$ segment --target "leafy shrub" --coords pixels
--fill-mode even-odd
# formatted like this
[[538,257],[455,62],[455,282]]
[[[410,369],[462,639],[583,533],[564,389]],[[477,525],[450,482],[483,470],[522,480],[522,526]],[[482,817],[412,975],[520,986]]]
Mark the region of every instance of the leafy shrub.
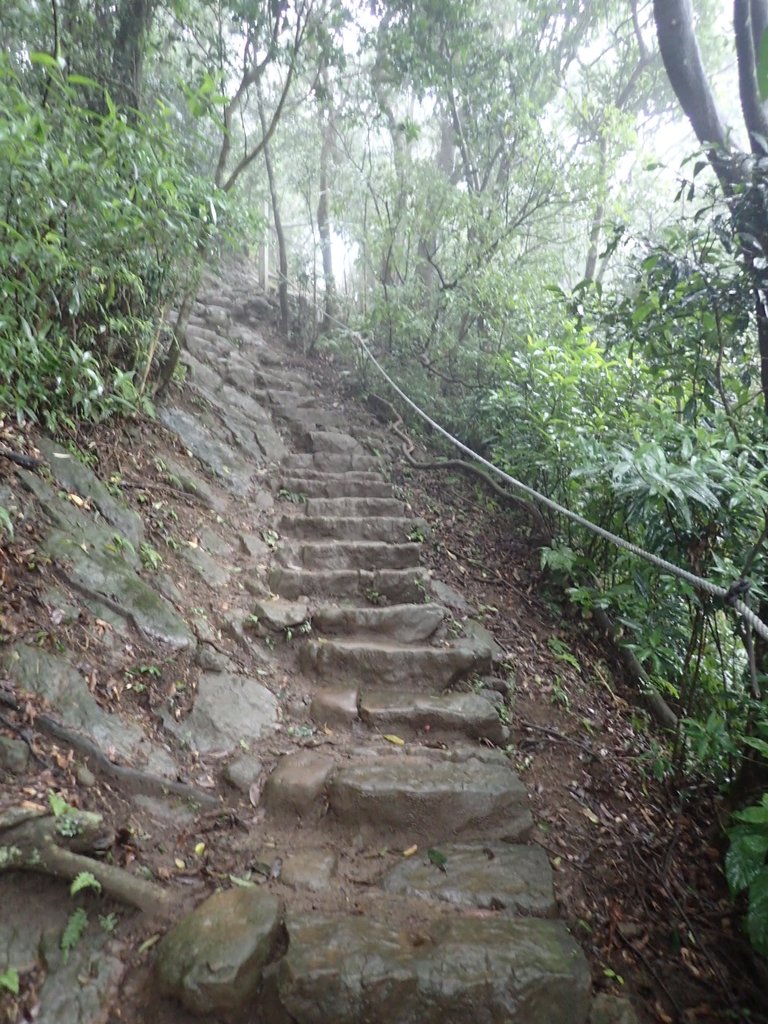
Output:
[[[80,418],[95,419],[141,407],[144,373],[160,312],[175,301],[202,255],[201,243],[209,236],[218,204],[201,178],[186,166],[172,133],[171,112],[158,106],[151,115],[128,118],[90,81],[77,75],[64,76],[52,56],[32,53],[30,67],[14,71],[6,57],[0,60],[0,240],[5,268],[0,283],[0,411],[9,411],[19,419],[32,418],[54,431]],[[45,73],[49,83],[43,103],[35,97],[34,77]]]
[[749,807],[732,815],[738,824],[729,830],[730,847],[726,857],[726,875],[733,896],[746,891],[749,904],[746,922],[749,938],[756,951],[768,956],[768,793],[764,793],[760,803]]

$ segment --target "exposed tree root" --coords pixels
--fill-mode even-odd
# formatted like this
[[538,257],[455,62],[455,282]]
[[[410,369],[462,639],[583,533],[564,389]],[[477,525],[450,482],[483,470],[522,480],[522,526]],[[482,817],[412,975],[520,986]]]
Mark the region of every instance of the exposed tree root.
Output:
[[[184,783],[160,777],[138,769],[113,763],[92,740],[66,727],[47,714],[40,714],[35,717],[35,726],[71,747],[87,759],[90,768],[97,773],[114,781],[130,792],[154,796],[174,795],[206,807],[219,807],[219,801],[217,797]],[[0,704],[23,714],[23,705],[8,691],[0,689]]]
[[103,848],[112,838],[105,832],[101,815],[72,809],[60,816],[20,810],[18,815],[6,812],[6,826],[0,821],[0,870],[27,870],[48,874],[71,881],[83,872],[90,872],[100,884],[104,893],[148,914],[167,916],[171,908],[171,894],[158,885],[137,877],[124,870],[83,855],[83,850]]

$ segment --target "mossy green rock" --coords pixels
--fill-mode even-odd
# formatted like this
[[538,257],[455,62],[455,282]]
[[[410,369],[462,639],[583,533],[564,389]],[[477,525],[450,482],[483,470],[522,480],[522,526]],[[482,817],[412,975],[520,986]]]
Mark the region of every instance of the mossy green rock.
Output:
[[160,994],[174,997],[191,1013],[202,1016],[239,1011],[253,998],[260,984],[264,968],[274,953],[280,935],[283,907],[278,897],[253,889],[232,889],[213,895],[177,924],[160,943],[155,971]]
[[117,553],[99,545],[100,535],[93,540],[87,534],[82,538],[60,530],[52,530],[43,543],[44,551],[60,564],[74,587],[91,595],[96,599],[105,598],[113,604],[113,609],[150,639],[158,640],[178,651],[194,646],[194,638],[186,623],[165,599],[141,579],[126,561]]

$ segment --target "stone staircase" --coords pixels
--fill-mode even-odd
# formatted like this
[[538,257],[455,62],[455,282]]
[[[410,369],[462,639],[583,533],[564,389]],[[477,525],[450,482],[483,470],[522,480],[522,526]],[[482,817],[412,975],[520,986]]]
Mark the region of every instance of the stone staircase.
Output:
[[[167,407],[161,416],[231,492],[248,500],[259,469],[270,476],[275,502],[272,520],[279,543],[253,604],[262,625],[291,630],[295,671],[307,692],[309,744],[298,743],[276,760],[261,793],[265,830],[281,830],[283,858],[269,890],[234,890],[212,897],[164,938],[158,957],[159,988],[197,1015],[236,1014],[256,1024],[580,1024],[590,1015],[590,975],[585,956],[556,914],[550,865],[542,848],[527,842],[533,825],[526,791],[504,749],[509,735],[493,692],[481,687],[497,662],[498,648],[478,625],[471,629],[436,598],[420,556],[428,526],[412,516],[360,432],[348,433],[345,417],[313,396],[313,385],[276,341],[267,345],[249,312],[252,283],[235,275],[208,283],[190,323],[188,365],[192,388],[206,400],[208,410],[193,430],[180,410]],[[247,983],[240,969],[217,974],[209,965],[238,933],[242,913]],[[232,449],[224,456],[214,442],[224,422]],[[197,921],[194,942],[188,939],[189,921]]]

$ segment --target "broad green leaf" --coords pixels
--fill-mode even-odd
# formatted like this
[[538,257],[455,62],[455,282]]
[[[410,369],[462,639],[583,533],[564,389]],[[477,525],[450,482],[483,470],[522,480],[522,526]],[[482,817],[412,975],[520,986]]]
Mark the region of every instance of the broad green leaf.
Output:
[[749,908],[747,918],[747,928],[750,940],[757,951],[764,955],[768,954],[768,868],[755,878],[749,888]]
[[737,828],[730,831],[731,845],[726,855],[725,864],[726,877],[732,893],[735,894],[748,887],[761,871],[765,870],[765,861],[768,850],[768,836],[755,835],[754,833]]
[[768,28],[763,31],[760,42],[756,71],[758,88],[761,101],[768,99]]

